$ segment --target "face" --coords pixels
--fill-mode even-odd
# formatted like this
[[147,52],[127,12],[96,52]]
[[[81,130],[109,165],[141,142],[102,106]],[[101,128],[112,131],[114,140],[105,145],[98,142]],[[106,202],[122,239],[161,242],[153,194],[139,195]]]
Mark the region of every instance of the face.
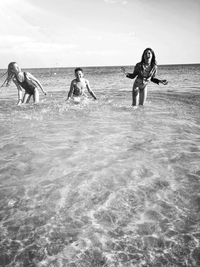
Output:
[[17,74],[18,73],[21,71],[20,67],[15,63],[14,65],[13,63],[12,69],[11,69],[13,73]]
[[149,50],[147,50],[144,55],[145,62],[146,61],[150,61],[152,58],[152,52]]
[[83,72],[79,70],[80,71],[76,71],[75,76],[76,78],[80,80],[82,77],[83,79]]

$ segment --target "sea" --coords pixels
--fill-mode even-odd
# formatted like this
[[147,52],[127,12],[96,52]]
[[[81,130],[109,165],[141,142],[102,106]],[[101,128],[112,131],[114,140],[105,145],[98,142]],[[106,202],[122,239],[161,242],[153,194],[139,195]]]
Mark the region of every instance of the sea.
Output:
[[[47,92],[46,96],[40,93],[40,103],[17,106],[17,91],[14,84],[0,89],[0,267],[180,267],[200,267],[200,64],[189,65],[168,65],[158,66],[158,78],[169,80],[167,85],[149,84],[146,104],[135,109],[131,105],[131,93],[133,80],[124,77],[120,70],[120,66],[108,67],[83,67],[85,77],[89,80],[91,88],[99,99],[95,102],[88,93],[88,99],[78,104],[66,102],[71,80],[74,79],[74,68],[26,69],[39,80]],[[127,72],[133,72],[133,66],[126,66]],[[0,70],[2,84],[4,80],[3,74],[6,70]]]

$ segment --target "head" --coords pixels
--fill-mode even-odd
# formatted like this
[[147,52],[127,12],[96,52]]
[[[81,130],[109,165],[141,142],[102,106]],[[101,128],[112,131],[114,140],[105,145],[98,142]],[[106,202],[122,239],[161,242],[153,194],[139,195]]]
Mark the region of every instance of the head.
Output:
[[146,63],[146,62],[150,61],[151,66],[157,65],[156,64],[156,60],[154,51],[150,48],[146,48],[143,52],[141,61],[142,63]]
[[11,62],[10,64],[9,62],[8,68],[8,72],[15,74],[18,74],[21,70],[21,69],[17,63],[15,62]]
[[83,74],[83,69],[81,68],[76,68],[74,72],[75,72],[75,76],[77,79],[81,79],[84,75]]
[[8,65],[8,67],[7,72],[3,75],[7,74],[7,77],[2,86],[5,84],[7,85],[5,86],[9,86],[9,85],[11,81],[17,73],[18,74],[21,70],[17,63],[15,62],[10,62]]

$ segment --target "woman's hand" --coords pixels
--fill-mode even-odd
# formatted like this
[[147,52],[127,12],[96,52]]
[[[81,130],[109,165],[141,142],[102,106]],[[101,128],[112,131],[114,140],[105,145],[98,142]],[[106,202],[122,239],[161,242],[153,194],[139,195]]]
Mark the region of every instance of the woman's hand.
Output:
[[127,75],[127,73],[125,69],[125,67],[121,67],[120,69],[123,74]]
[[168,81],[166,80],[161,80],[161,82],[163,85],[167,85],[168,83]]

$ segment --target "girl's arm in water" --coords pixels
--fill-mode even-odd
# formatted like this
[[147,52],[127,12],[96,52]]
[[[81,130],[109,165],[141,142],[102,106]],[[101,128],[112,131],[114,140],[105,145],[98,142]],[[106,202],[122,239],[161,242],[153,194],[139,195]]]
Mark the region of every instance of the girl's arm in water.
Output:
[[84,80],[86,81],[86,86],[88,91],[92,97],[96,100],[97,100],[97,99],[94,93],[90,87],[89,81],[88,80]]
[[70,88],[67,99],[66,100],[66,101],[70,99],[72,97],[74,90],[74,85],[73,84],[74,80],[73,80],[70,85]]
[[18,92],[18,100],[17,105],[21,105],[23,102],[23,92],[21,86],[16,82],[18,81],[14,80],[13,81],[15,84],[17,88]]
[[45,90],[44,90],[42,85],[41,84],[38,79],[31,74],[27,72],[26,74],[28,79],[32,81],[37,87],[38,85],[45,96],[47,94]]

